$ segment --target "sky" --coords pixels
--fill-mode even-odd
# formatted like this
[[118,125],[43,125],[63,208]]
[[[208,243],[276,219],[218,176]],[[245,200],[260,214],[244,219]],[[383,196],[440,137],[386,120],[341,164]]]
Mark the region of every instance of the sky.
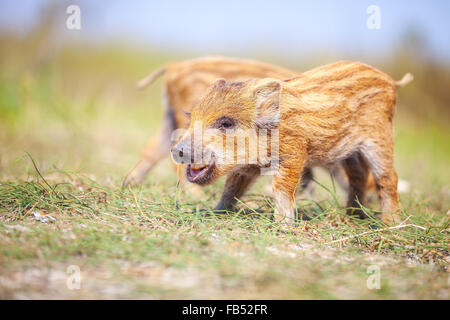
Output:
[[[450,60],[450,0],[397,0],[393,1],[379,0],[354,0],[282,1],[244,0],[210,1],[193,0],[185,1],[103,0],[89,0],[71,1],[58,1],[64,4],[58,12],[61,29],[58,36],[69,39],[79,38],[97,42],[118,40],[131,42],[155,48],[189,51],[200,54],[237,53],[260,48],[267,48],[282,55],[288,55],[325,50],[340,53],[350,53],[372,55],[385,54],[398,47],[406,33],[413,31],[424,39],[423,45],[428,54],[441,59]],[[31,30],[37,25],[40,13],[49,0],[1,0],[0,5],[0,30],[12,31],[22,34]],[[66,30],[64,22],[68,15],[63,8],[71,4],[78,4],[81,10],[81,30]],[[366,11],[371,4],[380,8],[380,29],[369,29],[366,24],[370,15]]]

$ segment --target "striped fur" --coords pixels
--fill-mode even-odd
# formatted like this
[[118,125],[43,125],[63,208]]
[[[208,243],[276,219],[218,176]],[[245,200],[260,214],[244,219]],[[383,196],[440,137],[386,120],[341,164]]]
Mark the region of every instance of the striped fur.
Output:
[[[265,125],[279,130],[279,168],[273,179],[273,189],[276,207],[275,216],[279,221],[287,218],[287,222],[292,222],[295,189],[304,169],[313,166],[343,166],[348,176],[350,194],[349,205],[356,204],[355,200],[363,201],[367,186],[368,176],[372,173],[380,200],[383,219],[387,222],[394,222],[398,205],[397,184],[397,176],[393,163],[393,121],[397,96],[397,89],[413,79],[411,75],[407,76],[397,83],[388,75],[363,63],[342,61],[314,69],[284,82],[277,79],[257,79],[240,82],[218,81],[192,110],[191,123],[201,121],[206,129],[221,117],[232,117],[239,125],[239,129],[258,128],[260,119],[264,119]],[[217,177],[228,173],[238,176],[239,170],[246,170],[244,166],[226,165],[216,165],[214,174],[210,177]],[[221,144],[207,140],[203,142],[206,149],[219,155]],[[260,167],[267,164],[260,162]],[[189,137],[189,131],[184,139]]]
[[[143,89],[165,74],[163,89],[163,102],[166,112],[161,128],[156,136],[152,137],[141,152],[141,158],[134,168],[127,174],[123,182],[123,186],[132,186],[141,183],[150,170],[163,158],[169,154],[170,142],[171,135],[174,130],[180,128],[187,128],[189,124],[189,119],[186,115],[205,93],[210,85],[218,78],[240,81],[251,79],[270,77],[280,79],[288,79],[299,75],[295,72],[276,66],[252,60],[227,58],[223,57],[205,57],[172,63],[158,69],[137,83],[138,88]],[[185,176],[181,173],[180,178],[183,186],[185,183]],[[198,193],[192,185],[188,189]],[[185,172],[182,168],[179,172]]]
[[[189,124],[189,119],[186,115],[205,93],[210,85],[218,78],[239,81],[267,77],[281,79],[290,79],[300,75],[284,68],[252,60],[217,57],[204,57],[195,59],[171,63],[156,70],[138,82],[137,87],[142,89],[151,84],[165,74],[163,89],[163,104],[166,110],[162,125],[157,135],[151,138],[142,151],[140,160],[126,176],[123,183],[124,186],[133,186],[141,182],[156,163],[169,154],[170,138],[173,131],[179,128],[187,128]],[[342,166],[333,168],[334,175],[342,187],[348,189]],[[183,168],[178,168],[182,187],[186,185]],[[199,190],[194,186],[190,186],[185,188],[195,194],[199,194]],[[374,179],[369,175],[369,184]],[[304,181],[306,187],[309,181]]]

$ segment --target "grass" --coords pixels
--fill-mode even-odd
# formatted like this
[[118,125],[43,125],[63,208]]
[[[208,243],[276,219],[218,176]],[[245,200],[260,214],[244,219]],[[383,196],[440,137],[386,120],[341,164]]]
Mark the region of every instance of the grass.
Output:
[[[316,195],[298,194],[297,207],[313,219],[300,222],[295,229],[285,233],[271,218],[271,203],[262,195],[266,180],[259,182],[241,202],[241,211],[218,216],[201,214],[200,209],[213,207],[218,199],[223,181],[204,189],[204,196],[195,198],[177,188],[176,175],[167,159],[158,165],[144,184],[136,189],[120,189],[121,179],[136,160],[140,149],[159,125],[162,115],[159,83],[144,92],[137,92],[133,86],[135,81],[172,56],[130,49],[77,47],[65,49],[36,63],[34,51],[23,41],[1,38],[0,58],[0,298],[271,298],[394,299],[417,298],[449,299],[449,163],[450,159],[447,98],[427,89],[427,83],[446,85],[449,71],[442,66],[440,73],[428,73],[426,67],[402,59],[386,71],[396,76],[407,70],[415,74],[417,82],[400,93],[400,102],[396,118],[396,165],[400,178],[410,182],[411,190],[401,195],[403,226],[394,229],[381,224],[373,213],[376,202],[365,208],[372,218],[364,220],[346,216],[342,191],[336,190],[327,173],[317,172]],[[68,266],[79,265],[82,279],[79,291],[67,288]],[[379,266],[381,289],[368,289],[370,266]],[[52,218],[45,223],[38,215]]]

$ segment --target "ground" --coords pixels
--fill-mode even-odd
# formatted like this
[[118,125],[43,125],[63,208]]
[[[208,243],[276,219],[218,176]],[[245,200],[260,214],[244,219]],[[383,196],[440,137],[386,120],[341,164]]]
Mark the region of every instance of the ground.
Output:
[[289,299],[368,299],[449,299],[449,214],[450,202],[448,109],[424,107],[436,105],[440,100],[427,92],[419,71],[397,64],[388,71],[399,77],[406,71],[415,72],[416,82],[400,92],[395,128],[396,165],[401,179],[408,182],[409,190],[401,195],[403,224],[394,228],[382,224],[372,213],[377,207],[376,200],[365,209],[371,218],[363,220],[345,215],[344,197],[325,171],[316,170],[315,192],[298,194],[297,208],[312,219],[300,222],[291,232],[282,231],[271,219],[271,201],[264,196],[265,180],[259,182],[241,204],[241,211],[218,216],[206,215],[199,210],[213,207],[218,200],[223,181],[204,189],[204,196],[194,197],[177,188],[177,178],[168,159],[160,163],[141,187],[125,190],[120,187],[123,176],[137,159],[140,149],[156,130],[162,117],[159,83],[143,92],[135,91],[134,82],[169,59],[140,52],[89,48],[82,51],[72,48],[36,64],[10,53],[24,44],[12,43],[9,52],[2,52],[0,93],[0,298],[82,298],[147,298],[244,299],[248,298]]

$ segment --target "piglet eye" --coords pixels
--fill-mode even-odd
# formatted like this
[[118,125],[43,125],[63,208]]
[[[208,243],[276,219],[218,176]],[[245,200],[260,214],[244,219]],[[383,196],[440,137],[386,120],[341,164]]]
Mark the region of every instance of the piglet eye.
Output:
[[228,128],[232,127],[234,125],[229,121],[224,121],[221,125],[221,127]]
[[234,127],[235,125],[235,121],[231,118],[227,117],[223,117],[219,119],[218,120],[216,123],[216,127],[219,129],[230,129]]

